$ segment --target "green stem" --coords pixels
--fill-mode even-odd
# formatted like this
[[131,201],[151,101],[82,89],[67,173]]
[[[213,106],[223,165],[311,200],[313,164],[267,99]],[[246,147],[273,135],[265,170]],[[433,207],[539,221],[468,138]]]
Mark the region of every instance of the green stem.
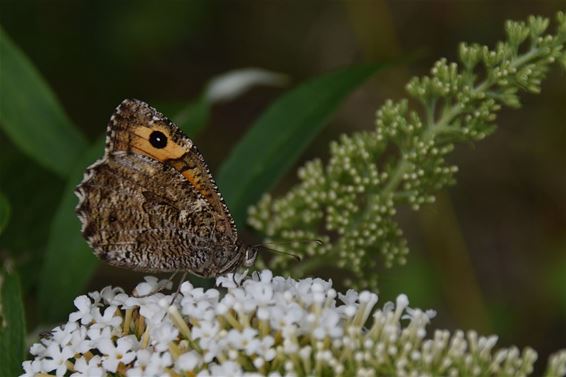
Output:
[[[441,117],[435,120],[435,114],[437,110],[437,99],[433,99],[428,105],[424,104],[425,108],[426,122],[425,128],[422,134],[422,139],[425,143],[429,143],[438,135],[447,132],[452,132],[454,128],[449,126],[455,119],[467,110],[457,103],[448,105],[443,109]],[[382,198],[386,198],[390,196],[397,202],[403,196],[394,194],[398,189],[403,179],[404,174],[410,169],[410,163],[406,157],[412,150],[401,150],[401,154],[399,160],[391,174],[387,183],[380,192],[370,193]],[[303,261],[300,266],[297,266],[295,272],[303,276],[308,273],[324,266],[332,263],[333,257],[339,252],[337,243],[334,245],[324,258],[313,258]],[[510,66],[516,69],[536,58],[542,53],[533,41],[533,46],[524,54],[517,57],[511,62]],[[487,78],[473,88],[472,93],[475,94],[484,93],[497,83],[497,81]],[[357,221],[353,221],[349,228],[354,228],[367,211],[368,205],[356,216]]]
[[[444,110],[443,114],[439,120],[435,122],[434,117],[434,109],[426,108],[427,124],[423,135],[423,139],[426,143],[430,141],[444,130],[448,130],[450,122],[464,111],[456,105]],[[409,166],[405,156],[407,152],[402,153],[401,160],[390,179],[388,183],[382,191],[382,195],[387,195],[397,189],[401,181],[404,174]],[[522,65],[537,57],[538,53],[540,52],[538,48],[532,47],[527,53],[517,58],[510,64],[513,68],[517,68]],[[488,79],[486,79],[472,90],[475,94],[487,91],[495,83]],[[436,103],[431,103],[431,106],[436,106]]]

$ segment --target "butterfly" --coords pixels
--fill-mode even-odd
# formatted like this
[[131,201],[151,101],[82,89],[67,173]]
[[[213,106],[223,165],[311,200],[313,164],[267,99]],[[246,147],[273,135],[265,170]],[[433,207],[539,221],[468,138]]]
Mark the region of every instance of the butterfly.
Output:
[[202,277],[213,277],[234,271],[240,267],[249,267],[254,264],[259,246],[247,245],[239,240],[235,224],[203,157],[194,144],[174,123],[143,101],[127,98],[114,111],[107,128],[105,153],[102,158],[87,168],[82,181],[74,191],[79,199],[76,211],[81,223],[81,232],[97,257],[113,266],[145,272],[168,272],[187,271]]

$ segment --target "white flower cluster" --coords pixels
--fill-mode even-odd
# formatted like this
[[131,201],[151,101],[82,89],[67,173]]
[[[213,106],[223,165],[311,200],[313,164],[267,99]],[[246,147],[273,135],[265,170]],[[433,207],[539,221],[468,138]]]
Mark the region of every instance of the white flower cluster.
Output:
[[[142,298],[164,283],[151,276],[135,288],[135,296],[128,295],[120,288],[108,288],[75,299],[76,312],[70,314],[68,323],[58,327],[30,348],[33,360],[23,362],[24,376],[181,376],[288,376],[309,375],[378,376],[451,376],[476,375],[479,370],[486,376],[505,375],[527,375],[537,355],[528,349],[522,354],[515,348],[501,350],[493,354],[496,337],[482,338],[471,332],[466,336],[460,331],[451,336],[447,331],[437,331],[431,339],[426,339],[426,326],[435,313],[408,308],[408,298],[401,294],[394,303],[386,303],[383,308],[373,311],[378,296],[368,291],[337,293],[328,281],[310,278],[297,281],[289,278],[273,277],[271,271],[266,270],[247,279],[238,274],[217,278],[218,289],[195,288],[188,282],[183,283],[178,296],[155,293]],[[557,371],[566,367],[566,353],[553,361],[552,368]]]

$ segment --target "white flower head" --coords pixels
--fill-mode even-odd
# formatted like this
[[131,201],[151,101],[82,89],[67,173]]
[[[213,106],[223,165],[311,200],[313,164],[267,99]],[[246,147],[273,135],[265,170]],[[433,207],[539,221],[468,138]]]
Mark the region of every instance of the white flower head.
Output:
[[64,346],[62,347],[54,342],[48,345],[45,356],[42,360],[42,367],[45,371],[50,372],[55,371],[57,376],[64,376],[67,370],[67,361],[74,355],[70,348]]
[[80,357],[76,359],[73,367],[76,372],[70,375],[72,377],[105,377],[107,373],[101,364],[101,356],[96,355],[87,360],[88,359],[84,357]]
[[184,371],[191,371],[201,365],[203,361],[201,355],[194,351],[191,351],[181,354],[176,361],[176,366],[179,370]]
[[103,339],[97,342],[97,349],[103,354],[102,363],[105,370],[115,373],[119,363],[128,364],[135,359],[135,353],[133,349],[137,341],[134,336],[126,336],[118,339],[116,345],[111,339]]
[[74,322],[75,321],[80,321],[80,323],[84,325],[90,323],[93,319],[92,311],[93,307],[92,302],[87,295],[83,295],[78,297],[74,301],[74,305],[77,307],[78,311],[74,312],[69,315],[69,320]]
[[[178,299],[172,302],[173,294],[154,293],[144,297],[129,296],[120,289],[109,287],[74,300],[78,311],[69,315],[69,322],[54,329],[49,337],[32,346],[30,351],[36,358],[23,364],[24,376],[45,373],[75,376],[95,376],[117,373],[131,377],[177,375],[218,376],[263,376],[265,371],[274,376],[291,376],[319,374],[374,375],[377,370],[387,370],[396,375],[431,375],[474,374],[480,366],[476,363],[490,361],[494,368],[512,368],[510,374],[524,374],[534,361],[533,352],[494,351],[496,338],[479,336],[473,333],[456,332],[451,338],[449,332],[435,332],[433,339],[426,339],[426,328],[433,316],[433,312],[409,307],[409,299],[404,295],[376,310],[377,295],[369,291],[336,293],[330,281],[310,278],[298,280],[276,276],[266,270],[248,276],[236,273],[216,279],[219,288],[203,289],[186,282],[182,284]],[[151,292],[167,282],[148,277],[136,287],[136,293]],[[432,360],[449,360],[440,364]]]

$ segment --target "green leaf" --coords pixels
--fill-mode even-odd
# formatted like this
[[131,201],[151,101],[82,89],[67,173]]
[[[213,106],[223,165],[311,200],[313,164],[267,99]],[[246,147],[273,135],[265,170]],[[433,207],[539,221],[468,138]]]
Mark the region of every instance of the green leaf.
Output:
[[21,283],[25,294],[36,286],[48,238],[49,226],[61,197],[64,186],[63,180],[27,156],[6,138],[0,137],[0,186],[0,190],[8,199],[12,215],[6,227],[0,237],[0,249],[8,256],[17,261],[19,276],[25,276]]
[[0,90],[2,98],[0,102],[0,125],[12,141],[23,151],[42,165],[61,176],[66,177],[75,163],[88,145],[82,135],[73,125],[48,86],[26,56],[9,39],[5,33],[0,27],[0,54],[1,58],[0,71]]
[[0,235],[2,234],[8,222],[10,215],[10,206],[8,201],[6,197],[0,191]]
[[207,99],[205,94],[203,93],[195,101],[190,103],[177,114],[174,119],[175,123],[190,137],[194,137],[202,129],[206,126],[210,118],[210,112],[211,104]]
[[280,98],[258,119],[250,130],[236,146],[220,169],[217,178],[218,184],[237,224],[241,226],[245,220],[247,207],[257,201],[262,193],[270,189],[292,166],[306,147],[324,126],[346,96],[384,65],[371,65],[348,67],[316,78],[305,83],[287,93]]
[[192,137],[196,135],[209,122],[210,116],[211,108],[214,103],[229,101],[234,99],[246,93],[249,89],[259,85],[274,86],[282,86],[287,84],[288,78],[286,75],[257,68],[244,68],[223,73],[212,78],[195,101],[190,103],[180,111],[174,119],[176,124],[188,135]]
[[74,210],[78,200],[74,193],[74,189],[81,181],[86,167],[102,156],[104,143],[101,139],[81,157],[74,168],[64,191],[63,196],[51,225],[44,264],[41,273],[38,293],[40,310],[45,321],[54,322],[63,319],[72,308],[73,300],[81,291],[88,282],[97,265],[98,261],[83,238],[80,229],[80,223]]
[[22,370],[21,365],[25,356],[25,336],[26,330],[24,312],[21,294],[21,288],[19,278],[15,272],[7,272],[4,268],[0,274],[0,376],[17,376],[21,374]]

